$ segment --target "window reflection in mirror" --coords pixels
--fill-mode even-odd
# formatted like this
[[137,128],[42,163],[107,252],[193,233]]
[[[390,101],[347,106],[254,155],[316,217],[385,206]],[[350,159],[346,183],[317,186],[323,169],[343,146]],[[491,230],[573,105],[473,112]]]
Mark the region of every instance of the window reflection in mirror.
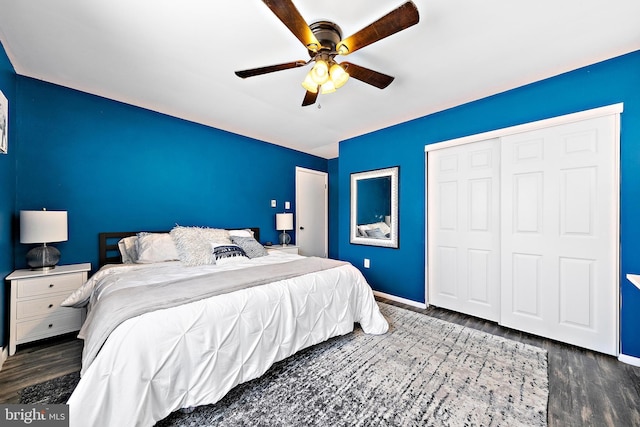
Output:
[[398,248],[398,167],[383,169],[351,174],[351,243],[367,245],[381,246]]

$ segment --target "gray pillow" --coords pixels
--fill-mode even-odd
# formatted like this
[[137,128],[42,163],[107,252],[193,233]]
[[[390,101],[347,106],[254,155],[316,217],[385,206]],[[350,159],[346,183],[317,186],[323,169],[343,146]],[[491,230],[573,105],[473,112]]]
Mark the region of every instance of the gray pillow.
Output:
[[374,238],[384,239],[386,237],[385,236],[382,231],[378,228],[373,228],[375,229],[367,230],[366,229],[366,233],[367,237]]
[[267,250],[258,242],[252,237],[230,236],[232,242],[237,245],[241,247],[249,258],[255,258],[268,255]]

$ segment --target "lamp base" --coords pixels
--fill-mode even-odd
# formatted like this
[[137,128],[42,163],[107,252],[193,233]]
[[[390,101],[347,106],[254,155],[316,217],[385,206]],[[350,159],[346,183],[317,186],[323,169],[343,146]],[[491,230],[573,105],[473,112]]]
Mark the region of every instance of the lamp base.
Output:
[[287,231],[283,231],[280,235],[279,237],[279,241],[282,246],[286,246],[290,243],[291,239],[291,237],[285,232]]
[[53,269],[60,259],[60,254],[59,250],[52,246],[48,246],[44,245],[35,247],[28,252],[26,256],[27,263],[31,270],[36,270],[41,271]]

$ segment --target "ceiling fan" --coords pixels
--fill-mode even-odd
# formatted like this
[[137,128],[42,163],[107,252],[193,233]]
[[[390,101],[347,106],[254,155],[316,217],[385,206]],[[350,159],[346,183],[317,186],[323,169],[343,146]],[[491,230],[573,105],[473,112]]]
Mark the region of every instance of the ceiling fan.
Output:
[[298,39],[307,49],[311,59],[307,61],[302,60],[234,72],[238,77],[245,78],[305,66],[312,62],[315,63],[301,85],[307,90],[301,106],[307,106],[315,103],[319,93],[330,93],[345,84],[350,76],[365,83],[384,89],[393,81],[394,77],[348,62],[339,63],[334,60],[336,56],[349,54],[418,23],[419,19],[418,10],[412,1],[407,2],[387,14],[349,37],[342,39],[342,31],[338,25],[329,21],[316,21],[308,25],[291,0],[262,0],[271,10]]

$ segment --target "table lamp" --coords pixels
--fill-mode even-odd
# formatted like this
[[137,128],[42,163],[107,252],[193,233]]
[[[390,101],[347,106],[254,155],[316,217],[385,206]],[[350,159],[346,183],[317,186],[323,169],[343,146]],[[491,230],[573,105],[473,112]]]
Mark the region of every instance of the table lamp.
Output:
[[42,245],[32,248],[26,255],[27,263],[32,270],[46,270],[53,269],[60,259],[60,254],[59,250],[52,246],[47,246],[47,243],[68,241],[67,211],[48,211],[44,209],[39,211],[31,210],[20,211],[20,243],[27,244],[38,243]]
[[288,230],[293,230],[293,213],[276,213],[276,229],[282,232],[279,239],[281,245],[286,246],[290,243],[291,237],[285,232]]

